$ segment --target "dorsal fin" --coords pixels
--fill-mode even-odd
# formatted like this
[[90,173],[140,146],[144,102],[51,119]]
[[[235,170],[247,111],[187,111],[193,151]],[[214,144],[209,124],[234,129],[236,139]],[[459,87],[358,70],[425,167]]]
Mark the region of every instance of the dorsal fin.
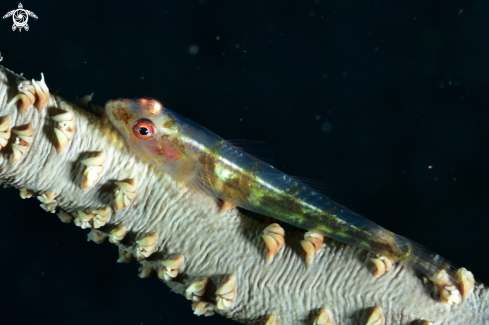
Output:
[[271,145],[261,141],[248,140],[238,139],[233,139],[229,140],[226,140],[227,143],[241,150],[247,154],[256,158],[268,164],[272,164],[274,161],[274,152]]
[[316,191],[331,198],[332,198],[332,193],[333,187],[328,185],[323,182],[315,180],[302,177],[294,176],[289,176],[293,179]]

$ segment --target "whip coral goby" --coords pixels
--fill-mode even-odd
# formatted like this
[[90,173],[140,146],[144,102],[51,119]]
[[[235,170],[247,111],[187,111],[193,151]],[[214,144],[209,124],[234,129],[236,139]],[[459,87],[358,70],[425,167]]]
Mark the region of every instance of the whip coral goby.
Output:
[[[284,231],[279,227],[260,223],[243,215],[236,209],[222,210],[214,198],[204,191],[194,191],[191,184],[187,184],[149,163],[138,158],[108,121],[85,111],[58,96],[45,94],[44,78],[35,89],[37,98],[26,103],[19,97],[13,101],[24,78],[1,67],[0,74],[0,117],[2,121],[2,139],[7,141],[0,155],[0,180],[20,190],[23,197],[39,198],[45,210],[58,212],[64,222],[75,220],[81,228],[89,228],[89,238],[97,242],[111,242],[119,247],[121,262],[133,258],[142,264],[140,276],[145,277],[155,274],[175,292],[189,298],[189,312],[207,316],[218,314],[248,324],[426,324],[484,324],[489,318],[487,289],[476,283],[472,293],[473,279],[468,271],[461,269],[457,272],[445,267],[427,275],[431,281],[425,281],[414,269],[395,262],[400,256],[378,256],[365,250],[331,240],[323,230],[312,229],[305,235],[297,231]],[[384,268],[384,275],[373,277],[371,268]],[[65,132],[60,142],[55,129]],[[61,115],[60,121],[49,118]],[[467,300],[458,304],[458,298]],[[13,151],[15,145],[22,147]]]
[[[375,277],[379,276],[390,270],[393,261],[401,261],[416,268],[439,286],[442,300],[450,304],[458,304],[462,298],[460,291],[464,292],[463,299],[467,297],[473,286],[473,278],[470,272],[462,270],[459,272],[469,278],[464,282],[457,279],[456,270],[448,261],[411,240],[395,234],[342,206],[306,185],[247,153],[194,122],[165,107],[157,100],[146,98],[136,100],[122,99],[107,102],[105,114],[140,159],[157,167],[170,176],[181,185],[219,199],[232,207],[238,206],[259,214],[277,219],[309,231],[305,239],[301,244],[306,254],[306,261],[309,265],[316,253],[322,251],[323,235],[333,239],[379,254],[371,260],[375,265]],[[265,260],[270,263],[284,243],[285,232],[277,223],[275,228],[269,230],[262,236],[269,251]],[[462,283],[457,290],[452,289],[454,284]]]

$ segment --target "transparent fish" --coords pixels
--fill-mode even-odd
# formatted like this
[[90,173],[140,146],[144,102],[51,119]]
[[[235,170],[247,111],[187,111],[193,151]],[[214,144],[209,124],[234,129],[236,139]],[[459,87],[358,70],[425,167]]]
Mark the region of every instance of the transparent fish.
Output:
[[406,263],[417,269],[431,280],[438,271],[445,270],[455,283],[455,268],[445,259],[411,240],[391,232],[342,206],[298,180],[280,171],[247,153],[194,122],[166,108],[156,100],[143,98],[138,100],[122,99],[110,101],[106,104],[106,114],[109,120],[125,139],[132,150],[137,153],[140,159],[158,167],[178,182],[203,191],[226,202],[307,230],[318,229],[327,237]]

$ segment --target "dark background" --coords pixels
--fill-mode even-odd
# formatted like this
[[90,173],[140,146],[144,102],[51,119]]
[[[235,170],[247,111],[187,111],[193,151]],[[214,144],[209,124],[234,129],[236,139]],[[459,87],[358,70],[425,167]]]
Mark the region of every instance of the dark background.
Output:
[[[32,79],[44,72],[49,89],[70,100],[95,91],[94,102],[102,106],[109,98],[149,96],[225,138],[263,140],[275,148],[275,166],[287,173],[327,183],[334,199],[392,231],[414,239],[455,263],[472,271],[477,278],[489,284],[488,258],[489,173],[488,169],[489,103],[489,64],[488,23],[489,1],[362,1],[358,0],[258,1],[175,0],[171,1],[23,1],[24,8],[33,11],[40,19],[29,18],[30,31],[11,31],[12,18],[0,20],[0,49],[5,66]],[[2,259],[0,270],[0,318],[11,324],[180,324],[233,324],[219,315],[208,318],[192,316],[191,302],[173,293],[155,277],[142,280],[137,277],[137,263],[117,265],[118,250],[111,244],[86,243],[87,230],[60,223],[56,216],[42,211],[37,200],[21,200],[16,189],[2,190],[0,240]],[[17,8],[18,0],[0,3],[0,15]]]

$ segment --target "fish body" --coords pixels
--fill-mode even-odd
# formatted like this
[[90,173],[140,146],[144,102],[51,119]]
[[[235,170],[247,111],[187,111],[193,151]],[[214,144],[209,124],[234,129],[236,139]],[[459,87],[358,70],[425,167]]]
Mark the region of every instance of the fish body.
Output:
[[194,122],[166,108],[156,100],[143,98],[138,100],[122,99],[107,102],[105,109],[108,119],[124,138],[132,150],[143,160],[159,168],[179,182],[200,190],[224,201],[257,213],[277,219],[300,228],[308,230],[318,229],[327,237],[409,264],[417,269],[430,279],[443,269],[454,280],[455,269],[448,261],[411,240],[391,232],[346,208],[294,178],[276,169],[269,164],[256,158]]

